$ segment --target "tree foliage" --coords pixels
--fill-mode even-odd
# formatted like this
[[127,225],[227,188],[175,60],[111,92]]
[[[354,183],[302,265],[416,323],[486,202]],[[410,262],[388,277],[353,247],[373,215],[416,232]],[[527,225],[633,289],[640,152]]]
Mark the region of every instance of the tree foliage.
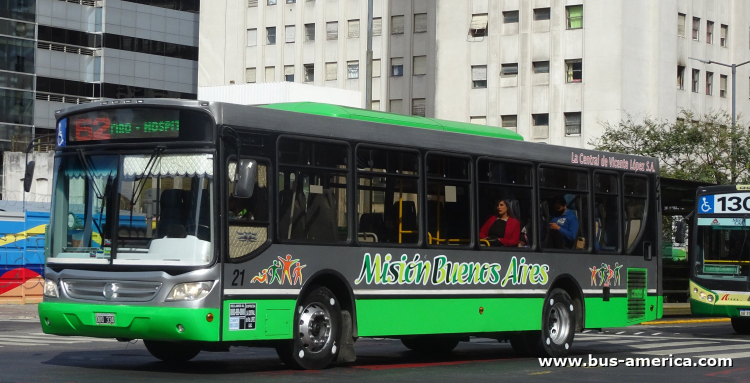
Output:
[[740,183],[750,182],[750,131],[738,122],[735,129],[731,129],[731,118],[725,111],[698,116],[688,111],[682,111],[676,122],[671,123],[646,117],[642,122],[636,120],[631,116],[615,125],[608,123],[603,123],[605,130],[603,136],[588,143],[599,150],[654,157],[659,160],[661,176],[672,178],[719,184]]

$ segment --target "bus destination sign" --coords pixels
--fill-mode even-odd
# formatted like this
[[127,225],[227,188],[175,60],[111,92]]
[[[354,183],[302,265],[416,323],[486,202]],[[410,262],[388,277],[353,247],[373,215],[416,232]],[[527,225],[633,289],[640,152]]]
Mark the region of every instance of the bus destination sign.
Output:
[[700,196],[698,203],[698,213],[703,214],[746,214],[750,213],[750,193],[746,192],[744,193],[718,194]]
[[113,109],[86,113],[68,117],[67,129],[68,133],[68,141],[73,142],[107,141],[112,140],[137,139],[168,138],[178,138],[180,134],[180,110],[168,109],[138,108],[130,109]]

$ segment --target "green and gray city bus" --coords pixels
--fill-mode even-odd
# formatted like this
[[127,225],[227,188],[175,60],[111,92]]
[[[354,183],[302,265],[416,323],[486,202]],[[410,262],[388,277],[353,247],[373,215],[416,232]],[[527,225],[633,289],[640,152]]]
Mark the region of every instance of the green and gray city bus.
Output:
[[[98,101],[57,112],[57,140],[49,248],[46,262],[45,299],[38,307],[44,333],[143,341],[154,357],[171,362],[187,361],[203,350],[222,351],[234,346],[275,347],[281,359],[294,368],[316,369],[355,358],[353,342],[360,337],[394,337],[416,352],[445,353],[472,336],[509,340],[518,353],[554,356],[567,355],[577,331],[634,324],[661,317],[661,222],[658,165],[650,158],[527,142],[513,130],[314,103],[287,103],[256,107],[195,100],[132,100]],[[498,237],[479,234],[488,226]],[[501,200],[509,216],[498,214]]]

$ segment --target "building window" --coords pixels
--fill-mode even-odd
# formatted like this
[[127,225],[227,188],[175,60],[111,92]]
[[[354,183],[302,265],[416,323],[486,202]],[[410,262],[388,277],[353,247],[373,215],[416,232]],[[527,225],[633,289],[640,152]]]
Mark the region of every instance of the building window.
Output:
[[581,115],[580,111],[575,113],[564,113],[566,127],[565,128],[566,135],[570,136],[571,135],[581,135]]
[[252,47],[257,46],[257,29],[248,29],[247,32],[247,45],[248,47]]
[[533,125],[536,126],[548,126],[549,124],[549,116],[546,112],[545,114],[532,114]]
[[486,116],[471,116],[470,119],[470,123],[478,125],[487,125],[487,121]]
[[505,64],[501,64],[501,71],[500,76],[503,77],[516,77],[518,74],[518,64],[516,63],[509,63]]
[[247,68],[246,71],[246,83],[256,83],[256,68]]
[[287,5],[288,4],[291,4],[296,3],[296,0],[286,0]]
[[248,0],[248,7],[258,7],[258,0]]
[[381,77],[381,60],[379,59],[373,59],[372,62],[372,76],[373,78],[377,78]]
[[727,46],[728,26],[723,24],[720,27],[720,46],[724,47],[728,47]]
[[677,68],[677,89],[682,90],[684,89],[684,77],[685,67],[683,66],[678,65]]
[[549,61],[536,61],[538,62],[533,62],[533,73],[549,73]]
[[582,82],[582,60],[566,60],[566,82],[570,83],[577,82]]
[[533,10],[533,16],[535,21],[546,20],[550,20],[550,8],[537,8]]
[[338,22],[327,22],[326,25],[326,39],[329,41],[337,40],[338,38]]
[[483,88],[487,88],[487,66],[472,66],[472,88],[476,89]]
[[418,99],[413,99],[412,102],[412,115],[417,116],[425,117],[425,114],[426,102],[424,98],[420,98]]
[[427,71],[427,61],[426,56],[415,56],[413,59],[413,75],[426,75]]
[[276,5],[277,4],[277,0],[267,0],[267,5],[272,6],[272,5]]
[[382,34],[382,18],[373,18],[373,22],[372,33],[373,36],[381,36]]
[[503,12],[503,21],[505,24],[512,23],[518,23],[519,21],[519,11],[507,11]]
[[292,26],[286,26],[285,31],[285,42],[288,43],[294,43],[295,41],[295,33],[296,29],[294,25],[290,25]]
[[515,115],[504,115],[502,116],[501,117],[501,126],[504,128],[513,129],[514,131],[517,127],[517,116]]
[[403,114],[403,104],[402,100],[398,99],[392,99],[391,101],[390,99],[389,107],[390,107],[389,111],[393,113]]
[[392,58],[391,61],[391,76],[395,77],[399,76],[403,76],[403,58]]
[[307,42],[311,42],[315,41],[315,24],[305,24],[305,41]]
[[404,32],[404,16],[400,15],[402,16],[392,16],[391,19],[391,33],[392,35],[403,34]]
[[691,87],[692,92],[697,93],[699,92],[699,75],[700,71],[697,69],[693,69],[692,72],[692,89]]
[[686,15],[682,13],[678,13],[677,28],[677,33],[678,37],[685,37],[685,29]]
[[358,20],[349,20],[348,23],[348,38],[359,38],[360,36],[360,21]]
[[371,110],[378,111],[380,111],[380,106],[381,104],[379,100],[373,100],[371,104]]
[[275,45],[276,43],[276,28],[274,27],[267,27],[266,29],[267,35],[267,39],[266,44],[269,45]]
[[422,33],[427,32],[427,26],[428,22],[427,15],[426,13],[422,13],[418,14],[414,14],[414,33]]
[[348,61],[347,63],[348,79],[358,79],[359,77],[359,62],[357,61]]
[[727,97],[727,76],[725,75],[720,75],[720,97],[725,98]]
[[275,67],[266,67],[265,70],[265,74],[264,81],[267,82],[274,82],[275,80]]
[[712,95],[713,87],[713,72],[706,72],[706,95]]
[[284,81],[290,82],[294,82],[294,66],[285,66],[284,69]]
[[700,41],[699,40],[700,18],[693,17],[692,35],[692,39],[696,41]]
[[709,44],[713,44],[713,37],[714,23],[711,21],[707,21],[706,28],[706,42]]
[[583,5],[575,5],[573,6],[567,6],[566,11],[567,29],[581,29],[583,26]]
[[304,81],[307,82],[314,82],[314,64],[304,64]]
[[487,36],[488,32],[488,14],[477,14],[472,16],[470,26],[469,35],[472,37],[482,37]]
[[332,62],[330,63],[326,63],[326,81],[330,81],[337,80],[337,64],[336,62]]

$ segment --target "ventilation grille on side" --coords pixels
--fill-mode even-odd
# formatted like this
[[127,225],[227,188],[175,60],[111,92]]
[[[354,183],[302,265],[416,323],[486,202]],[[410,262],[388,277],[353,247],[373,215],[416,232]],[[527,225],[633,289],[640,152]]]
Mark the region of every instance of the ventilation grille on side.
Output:
[[636,321],[645,318],[646,308],[647,284],[647,269],[627,269],[627,287],[628,309],[628,321]]

